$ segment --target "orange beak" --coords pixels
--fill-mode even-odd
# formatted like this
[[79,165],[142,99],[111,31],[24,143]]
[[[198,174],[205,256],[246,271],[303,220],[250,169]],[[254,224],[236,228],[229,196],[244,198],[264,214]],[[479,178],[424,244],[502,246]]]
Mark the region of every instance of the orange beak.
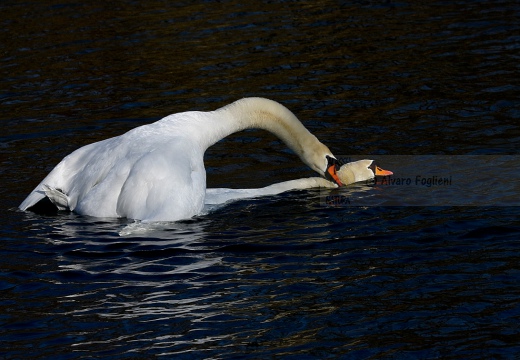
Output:
[[339,187],[343,186],[343,185],[338,176],[337,173],[336,166],[337,168],[336,164],[331,164],[327,169],[327,174],[330,175],[330,176]]
[[393,172],[388,170],[385,170],[376,165],[375,168],[375,175],[378,176],[384,176],[393,175]]

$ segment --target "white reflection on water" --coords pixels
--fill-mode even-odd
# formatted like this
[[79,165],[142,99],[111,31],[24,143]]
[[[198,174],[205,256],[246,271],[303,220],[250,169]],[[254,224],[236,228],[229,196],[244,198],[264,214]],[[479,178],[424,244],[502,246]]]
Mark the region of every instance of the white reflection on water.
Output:
[[[76,351],[87,351],[92,346],[102,345],[109,348],[122,343],[131,348],[140,349],[144,346],[158,351],[173,352],[183,348],[220,341],[236,336],[226,322],[246,321],[250,312],[242,314],[233,313],[248,299],[242,296],[243,290],[234,287],[240,268],[223,259],[221,252],[211,250],[224,246],[225,242],[210,242],[204,245],[207,235],[205,228],[211,223],[203,220],[181,223],[145,224],[146,237],[139,237],[137,232],[125,238],[113,233],[112,238],[99,238],[91,237],[85,241],[71,236],[77,234],[69,224],[61,224],[55,228],[61,234],[67,234],[67,238],[54,243],[63,249],[57,256],[58,276],[67,278],[68,288],[76,291],[57,298],[61,316],[86,324],[98,323],[101,319],[104,328],[102,338],[88,328],[83,332],[90,334],[87,341],[81,338],[70,346]],[[132,336],[123,335],[120,330],[109,331],[113,320],[132,320]],[[209,332],[214,326],[226,328],[217,336]],[[141,229],[143,224],[131,223],[130,228]],[[93,233],[100,228],[91,223]],[[148,234],[155,234],[163,238],[150,238]],[[151,332],[151,324],[157,324],[155,331]]]

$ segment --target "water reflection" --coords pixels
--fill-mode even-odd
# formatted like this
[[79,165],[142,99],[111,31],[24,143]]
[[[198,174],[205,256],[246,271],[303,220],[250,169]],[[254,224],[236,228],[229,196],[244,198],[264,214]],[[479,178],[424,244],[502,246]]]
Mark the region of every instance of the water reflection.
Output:
[[[123,224],[117,221],[88,221],[77,219],[74,221],[57,221],[53,223],[55,239],[47,239],[57,253],[57,269],[53,277],[76,291],[58,297],[60,316],[85,322],[86,329],[91,322],[133,319],[136,335],[122,336],[128,343],[145,341],[150,346],[161,348],[164,341],[173,342],[175,338],[183,338],[182,343],[186,343],[186,332],[197,331],[197,322],[221,315],[226,310],[214,305],[224,295],[223,291],[210,291],[216,286],[222,286],[218,279],[232,279],[236,270],[223,263],[221,255],[209,249],[211,244],[204,244],[208,220],[194,220],[187,223],[152,224],[145,226],[147,237],[140,237],[139,232],[145,225],[137,223]],[[168,330],[150,343],[140,338],[139,323],[151,323],[169,323]],[[70,344],[76,351],[84,351],[94,344],[105,344],[109,349],[111,343],[122,340],[121,336],[95,340],[96,336],[90,336],[88,341],[80,341]],[[132,233],[128,236],[120,238],[116,232],[109,236],[103,235],[102,227],[113,228],[131,227]],[[176,327],[186,327],[186,331],[175,331]],[[142,289],[142,291],[133,291],[129,294],[128,289]]]
[[[60,318],[60,323],[46,331],[49,337],[58,337],[61,348],[87,355],[94,351],[115,356],[131,353],[176,356],[195,351],[208,357],[252,352],[262,358],[283,352],[300,355],[329,343],[335,355],[361,356],[367,348],[373,353],[384,353],[387,345],[404,352],[431,346],[440,357],[442,350],[429,342],[431,337],[457,343],[478,351],[483,336],[489,343],[495,334],[507,337],[507,332],[496,328],[486,335],[479,326],[481,319],[490,324],[496,319],[508,323],[506,310],[516,279],[514,262],[517,228],[485,228],[498,217],[506,224],[516,219],[504,209],[488,209],[488,217],[483,219],[479,209],[461,212],[457,209],[377,208],[338,209],[319,205],[319,192],[295,192],[273,198],[231,204],[208,217],[154,229],[159,238],[135,236],[120,237],[118,230],[135,223],[94,219],[62,214],[59,218],[33,219],[43,243],[33,242],[29,245],[48,266],[33,279],[42,283],[36,297],[50,304],[38,308],[48,318]],[[17,289],[19,294],[35,294],[31,287]],[[480,335],[468,339],[467,330]],[[291,221],[279,214],[291,214]],[[469,234],[466,228],[479,228]],[[82,231],[70,231],[71,226]]]
[[[55,282],[67,287],[68,292],[57,295],[57,315],[83,325],[68,335],[75,340],[71,345],[74,351],[88,351],[91,346],[103,346],[116,353],[118,345],[125,341],[125,351],[139,351],[144,347],[160,353],[181,353],[186,349],[214,346],[215,350],[221,351],[231,344],[247,346],[263,338],[273,325],[297,316],[298,305],[318,300],[321,290],[340,287],[340,283],[326,284],[319,278],[327,275],[330,266],[325,259],[311,266],[316,270],[302,269],[300,263],[310,255],[298,253],[292,246],[311,249],[324,241],[322,234],[326,219],[312,212],[320,208],[319,204],[310,202],[306,225],[293,234],[294,245],[280,234],[290,229],[283,224],[279,224],[268,209],[272,201],[253,201],[224,208],[214,219],[196,219],[186,223],[154,224],[146,229],[147,233],[158,234],[158,238],[137,236],[121,237],[112,229],[127,226],[139,228],[143,224],[88,219],[71,215],[52,222],[53,235],[47,240],[55,252],[57,269],[49,275]],[[304,331],[305,321],[300,328],[290,330],[293,334],[286,338],[285,346],[295,346],[310,339],[317,331]],[[305,205],[298,193],[279,199],[277,205],[288,209]],[[331,313],[335,307],[325,304],[312,308],[323,316]],[[112,329],[119,321],[132,323],[131,332]],[[247,214],[240,223],[228,223],[230,215],[240,216],[240,212]],[[99,322],[103,322],[103,339],[93,330]],[[264,213],[264,224],[258,224],[255,216]],[[81,334],[88,334],[88,339],[83,340]],[[112,228],[111,234],[104,230]],[[153,332],[148,330],[156,324]]]

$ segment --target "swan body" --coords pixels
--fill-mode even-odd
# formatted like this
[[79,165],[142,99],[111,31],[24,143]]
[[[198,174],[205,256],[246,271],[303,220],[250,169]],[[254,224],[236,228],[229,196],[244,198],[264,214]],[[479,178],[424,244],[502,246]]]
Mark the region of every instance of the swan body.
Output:
[[122,135],[84,146],[64,158],[41,182],[19,206],[22,211],[28,209],[47,196],[60,209],[68,209],[80,214],[101,217],[124,217],[142,220],[172,221],[189,218],[200,213],[204,207],[206,191],[206,177],[203,160],[203,155],[207,148],[232,133],[249,128],[265,129],[278,137],[299,156],[302,161],[319,174],[341,184],[336,174],[338,163],[331,151],[303,126],[293,113],[279,103],[264,98],[245,98],[211,112],[191,111],[170,115],[156,122],[133,129]]

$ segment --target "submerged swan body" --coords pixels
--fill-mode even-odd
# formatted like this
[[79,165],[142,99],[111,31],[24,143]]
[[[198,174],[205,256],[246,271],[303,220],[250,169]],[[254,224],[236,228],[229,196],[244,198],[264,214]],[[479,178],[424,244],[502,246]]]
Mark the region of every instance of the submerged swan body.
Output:
[[[313,188],[337,188],[337,184],[324,178],[316,177],[310,177],[282,182],[270,185],[262,188],[249,189],[207,188],[205,201],[206,205],[212,205],[221,204],[229,201],[262,196],[275,195],[286,191]],[[384,170],[374,164],[372,160],[365,159],[343,164],[337,171],[337,175],[342,185],[346,185],[367,180],[372,179],[376,176],[385,176],[394,174],[390,171]]]
[[205,203],[206,191],[206,176],[203,159],[206,149],[230,134],[249,128],[265,129],[278,137],[299,156],[301,160],[320,175],[331,180],[319,179],[310,183],[305,179],[299,184],[297,179],[292,188],[310,187],[322,184],[332,187],[342,184],[336,173],[339,168],[339,164],[329,149],[305,128],[292,112],[277,102],[261,98],[245,98],[211,112],[190,111],[171,115],[151,124],[138,127],[122,135],[84,146],[64,158],[25,199],[19,207],[23,210],[29,209],[47,196],[60,209],[67,209],[80,214],[98,217],[123,217],[142,220],[159,221],[173,221],[190,218],[201,213]]

